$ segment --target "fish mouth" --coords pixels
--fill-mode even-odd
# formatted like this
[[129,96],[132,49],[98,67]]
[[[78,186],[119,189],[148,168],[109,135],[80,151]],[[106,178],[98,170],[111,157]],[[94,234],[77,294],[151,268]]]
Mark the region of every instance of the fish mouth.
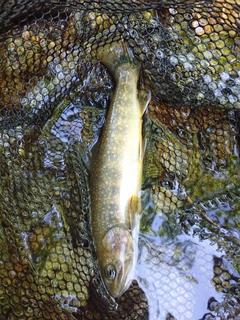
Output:
[[120,298],[129,288],[132,282],[133,281],[130,281],[122,287],[120,291],[117,292],[114,296],[114,298]]

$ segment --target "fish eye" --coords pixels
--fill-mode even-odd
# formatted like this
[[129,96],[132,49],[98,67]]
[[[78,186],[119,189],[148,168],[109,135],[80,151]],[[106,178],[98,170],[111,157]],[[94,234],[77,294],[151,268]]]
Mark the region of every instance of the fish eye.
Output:
[[111,281],[115,279],[116,275],[116,270],[114,266],[112,265],[108,265],[105,269],[105,275],[109,281],[110,279]]

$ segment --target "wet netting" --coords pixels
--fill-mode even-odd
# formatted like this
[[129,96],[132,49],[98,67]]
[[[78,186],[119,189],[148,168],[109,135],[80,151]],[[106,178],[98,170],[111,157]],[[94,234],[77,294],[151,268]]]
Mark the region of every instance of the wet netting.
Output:
[[[239,166],[240,122],[240,0],[193,1],[189,0],[153,1],[108,0],[96,1],[0,0],[0,228],[0,320],[27,319],[133,319],[187,320],[240,319],[240,170]],[[115,85],[112,75],[97,57],[97,48],[118,41],[125,44],[140,67],[139,87],[151,90],[151,99],[143,120],[143,135],[146,142],[143,170],[141,231],[139,237],[139,253],[135,278],[129,290],[118,299],[113,299],[105,289],[99,271],[91,233],[90,212],[89,177],[92,148],[98,141]]]

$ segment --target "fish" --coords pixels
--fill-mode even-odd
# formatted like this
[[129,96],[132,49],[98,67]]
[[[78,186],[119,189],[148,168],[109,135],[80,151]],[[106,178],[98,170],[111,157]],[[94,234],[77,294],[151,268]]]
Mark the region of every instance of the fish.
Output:
[[138,239],[141,211],[141,194],[143,151],[142,126],[142,117],[146,109],[151,97],[150,91],[138,90],[138,84],[140,68],[134,61],[134,55],[128,47],[120,42],[114,42],[104,46],[98,50],[97,57],[111,73],[115,81],[115,87],[106,118],[99,140],[98,148],[93,157],[90,172],[91,225],[96,254],[101,276],[110,295],[114,298],[120,297],[131,285],[134,275],[138,251]]

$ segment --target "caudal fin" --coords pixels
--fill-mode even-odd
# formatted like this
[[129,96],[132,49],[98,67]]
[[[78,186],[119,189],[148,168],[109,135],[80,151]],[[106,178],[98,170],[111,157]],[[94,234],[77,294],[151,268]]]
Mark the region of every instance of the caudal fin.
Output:
[[137,67],[134,63],[134,57],[132,51],[128,48],[126,44],[122,44],[121,42],[112,42],[114,43],[107,44],[104,46],[99,48],[97,54],[97,56],[102,63],[107,67],[114,77],[116,80],[116,74],[119,67],[124,64],[129,64],[129,66],[137,69]]

